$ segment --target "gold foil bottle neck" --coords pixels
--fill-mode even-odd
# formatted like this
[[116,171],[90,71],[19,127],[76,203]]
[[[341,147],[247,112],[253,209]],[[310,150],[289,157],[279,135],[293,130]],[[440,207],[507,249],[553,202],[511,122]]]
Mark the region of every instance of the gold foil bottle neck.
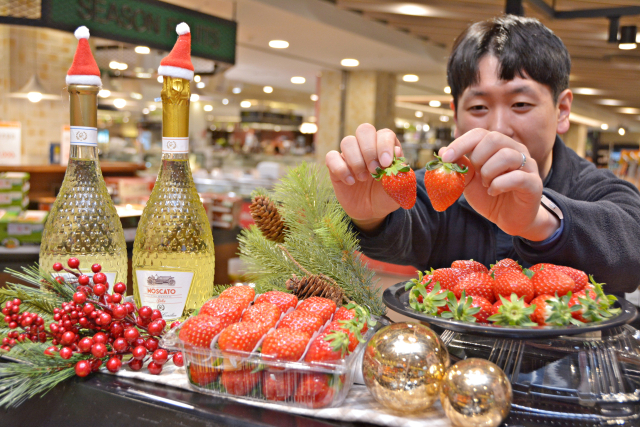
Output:
[[161,94],[163,105],[163,137],[189,137],[189,120],[190,90],[190,82],[186,79],[164,76]]
[[68,91],[70,95],[70,126],[76,126],[97,127],[97,110],[98,104],[97,99],[97,95],[100,89],[98,86],[88,85],[72,85],[74,84],[68,86]]

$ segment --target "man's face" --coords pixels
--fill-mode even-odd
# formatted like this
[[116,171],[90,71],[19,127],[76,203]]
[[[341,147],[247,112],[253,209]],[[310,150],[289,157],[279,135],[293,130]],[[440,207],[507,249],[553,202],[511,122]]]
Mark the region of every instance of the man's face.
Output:
[[487,55],[479,61],[479,82],[465,89],[459,98],[455,116],[456,124],[455,138],[475,128],[481,128],[502,133],[527,147],[531,155],[542,168],[546,164],[550,165],[551,154],[557,132],[564,133],[568,128],[568,110],[565,116],[554,102],[550,88],[527,77],[523,78],[516,74],[515,78],[509,81],[501,80],[498,74],[499,59],[492,55]]

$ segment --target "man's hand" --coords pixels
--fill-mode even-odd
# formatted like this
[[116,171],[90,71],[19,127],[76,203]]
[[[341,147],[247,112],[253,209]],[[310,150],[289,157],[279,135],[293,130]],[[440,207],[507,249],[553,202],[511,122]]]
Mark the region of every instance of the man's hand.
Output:
[[346,212],[361,229],[368,230],[375,229],[390,213],[398,209],[400,205],[387,195],[380,182],[376,181],[370,174],[375,172],[377,167],[387,168],[392,163],[394,152],[398,157],[403,155],[400,144],[394,132],[388,129],[376,130],[371,124],[362,124],[357,128],[355,136],[347,136],[340,143],[341,152],[331,150],[326,156],[326,164],[329,170],[330,178],[338,200]]
[[[439,152],[444,162],[454,162],[467,163],[462,156],[466,156],[475,173],[467,183],[464,194],[470,205],[479,213],[494,223],[509,235],[518,236],[534,241],[541,241],[551,236],[560,226],[559,220],[540,205],[543,186],[536,161],[530,156],[527,147],[503,134],[482,129],[474,129],[461,136]],[[526,161],[521,169],[524,154]]]

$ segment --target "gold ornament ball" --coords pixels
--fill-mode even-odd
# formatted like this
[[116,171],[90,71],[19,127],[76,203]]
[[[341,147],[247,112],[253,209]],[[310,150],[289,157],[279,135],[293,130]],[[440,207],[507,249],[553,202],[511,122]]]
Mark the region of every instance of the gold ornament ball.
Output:
[[362,365],[363,377],[366,385],[376,400],[388,408],[406,413],[419,411],[430,407],[437,399],[441,382],[450,363],[448,351],[436,333],[426,326],[416,323],[397,323],[383,328],[376,333],[368,343],[364,353]]
[[512,389],[509,379],[498,366],[484,359],[470,358],[458,362],[450,367],[447,371],[443,381],[440,393],[441,404],[447,416],[453,425],[461,427],[498,427],[509,413],[512,400]]

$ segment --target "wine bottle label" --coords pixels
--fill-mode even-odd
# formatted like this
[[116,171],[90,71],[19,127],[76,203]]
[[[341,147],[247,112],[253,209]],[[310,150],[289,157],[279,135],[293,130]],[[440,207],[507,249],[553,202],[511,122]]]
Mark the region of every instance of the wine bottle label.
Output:
[[180,154],[184,154],[189,152],[189,137],[162,137],[162,153]]
[[160,271],[144,270],[135,270],[141,304],[159,310],[166,321],[177,319],[182,316],[193,278],[193,272]]
[[88,146],[97,147],[97,128],[93,127],[70,126],[70,145],[81,145]]

